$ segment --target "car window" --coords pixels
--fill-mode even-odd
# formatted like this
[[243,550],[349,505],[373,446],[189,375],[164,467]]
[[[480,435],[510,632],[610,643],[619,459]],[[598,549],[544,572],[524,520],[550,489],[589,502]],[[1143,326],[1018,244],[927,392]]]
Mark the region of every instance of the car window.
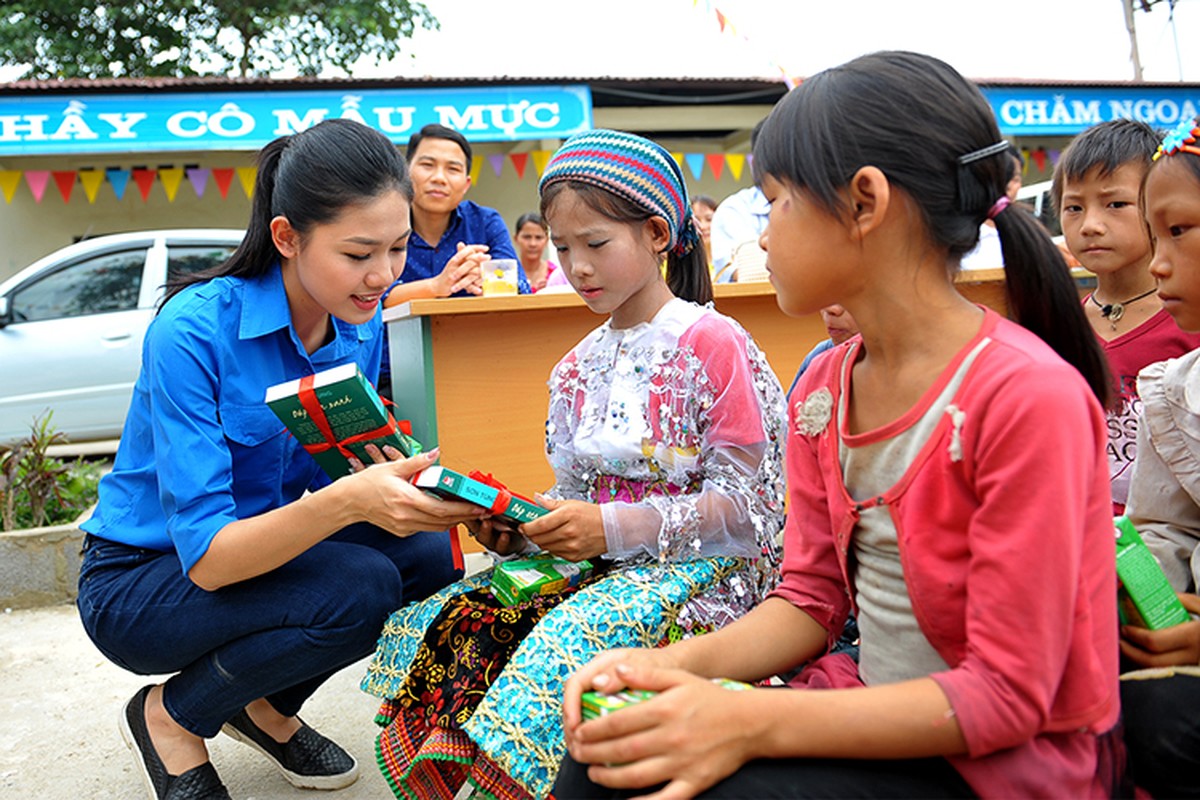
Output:
[[11,307],[15,321],[36,321],[128,310],[137,308],[146,257],[146,248],[133,250],[99,256],[71,264],[20,288],[12,295]]
[[187,274],[214,267],[225,261],[236,250],[234,245],[213,244],[205,245],[171,246],[168,252],[168,282],[180,275]]

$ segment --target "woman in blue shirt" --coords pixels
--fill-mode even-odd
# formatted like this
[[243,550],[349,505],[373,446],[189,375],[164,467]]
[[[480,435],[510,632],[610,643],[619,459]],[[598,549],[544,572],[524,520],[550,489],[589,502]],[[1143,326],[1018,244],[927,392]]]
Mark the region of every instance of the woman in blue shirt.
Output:
[[162,685],[145,687],[128,701],[120,726],[153,798],[228,798],[203,742],[221,730],[261,751],[296,786],[334,789],[354,782],[358,767],[349,754],[296,717],[301,705],[329,675],[371,653],[384,620],[395,607],[422,598],[458,577],[445,528],[482,515],[478,506],[440,501],[416,490],[406,479],[436,458],[436,452],[404,460],[399,452],[372,453],[377,463],[331,483],[264,403],[265,387],[352,361],[373,381],[379,375],[382,347],[380,295],[404,266],[412,191],[404,161],[385,136],[357,122],[330,120],[267,145],[261,152],[250,223],[243,243],[226,264],[168,287],[167,299],[145,336],[143,362],[113,470],[102,482],[98,510],[87,523],[78,605],[86,632],[107,657],[137,674],[174,674]]

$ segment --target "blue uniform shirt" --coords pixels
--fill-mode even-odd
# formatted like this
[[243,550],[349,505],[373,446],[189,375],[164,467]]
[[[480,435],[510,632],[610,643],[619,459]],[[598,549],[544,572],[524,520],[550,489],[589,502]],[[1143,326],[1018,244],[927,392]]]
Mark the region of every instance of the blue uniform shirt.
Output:
[[98,509],[82,528],[98,537],[150,549],[178,552],[185,575],[202,556],[219,530],[227,524],[278,508],[329,482],[312,457],[300,447],[263,400],[268,386],[353,361],[372,382],[377,379],[382,354],[381,314],[358,326],[334,318],[334,338],[308,356],[293,329],[279,264],[257,279],[226,277],[191,286],[170,300],[150,325],[143,344],[142,363],[113,470],[101,480]]
[[[464,200],[451,215],[448,227],[436,245],[427,244],[414,230],[409,241],[406,264],[400,279],[387,288],[389,293],[397,284],[432,278],[440,274],[451,257],[455,255],[458,243],[487,245],[492,258],[518,259],[518,293],[530,294],[530,285],[513,247],[505,222],[497,210]],[[452,295],[457,297],[472,296],[464,290]]]

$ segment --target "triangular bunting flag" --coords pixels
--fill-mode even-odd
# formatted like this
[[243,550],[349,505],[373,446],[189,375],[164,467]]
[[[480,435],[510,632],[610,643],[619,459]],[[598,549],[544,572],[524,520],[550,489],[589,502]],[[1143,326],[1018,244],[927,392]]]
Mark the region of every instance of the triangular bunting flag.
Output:
[[702,153],[689,153],[684,156],[688,168],[691,172],[694,178],[700,180],[703,170],[704,156]]
[[132,172],[132,179],[138,187],[141,195],[144,202],[148,201],[148,197],[153,185],[156,175],[156,171],[149,169],[134,169]]
[[252,198],[257,174],[257,167],[250,166],[248,167],[237,167],[237,174],[247,198]]
[[532,152],[532,157],[536,172],[539,178],[543,175],[544,171],[552,154],[549,150],[538,150]]
[[523,180],[524,173],[528,163],[529,157],[529,153],[515,153],[510,155],[510,158],[517,173],[518,179]]
[[186,175],[195,192],[198,197],[202,197],[206,188],[210,171],[208,168],[191,168],[186,170]]
[[739,153],[730,153],[725,155],[725,160],[735,181],[740,181],[743,170],[746,160],[746,155]]
[[504,154],[490,154],[487,158],[495,176],[499,178],[502,173],[504,158]]
[[719,25],[721,32],[724,32],[726,25],[726,18],[722,12],[718,8],[715,12]]
[[681,170],[683,169],[685,165],[684,156],[683,152],[672,152],[671,155]]
[[17,170],[0,170],[0,188],[3,192],[7,203],[11,203],[22,176],[22,172]]
[[103,184],[105,173],[99,170],[82,170],[79,174],[80,181],[83,187],[89,203],[94,203],[99,191],[99,187]]
[[1050,149],[1048,152],[1050,161],[1052,168],[1056,168],[1058,164],[1061,157],[1061,150],[1057,149]]
[[30,170],[25,172],[25,177],[27,184],[31,190],[37,203],[41,202],[47,185],[50,178],[50,172],[45,170]]
[[62,196],[65,203],[69,203],[70,199],[76,180],[77,173],[74,171],[52,171],[52,176],[59,191]]
[[222,199],[226,199],[234,176],[234,168],[214,168],[211,172],[216,183]]
[[109,181],[113,188],[115,196],[119,200],[123,199],[130,177],[130,171],[117,168],[109,168],[106,172]]
[[1045,171],[1045,166],[1047,154],[1044,148],[1040,147],[1037,150],[1033,151],[1032,156],[1033,161],[1037,165],[1039,172]]
[[705,157],[709,167],[713,175],[715,180],[720,180],[725,164],[725,155],[722,153],[708,153]]
[[469,176],[471,183],[477,182],[483,161],[482,157],[473,155]]
[[162,182],[169,202],[173,203],[183,178],[183,169],[179,167],[171,167],[159,169],[159,177]]

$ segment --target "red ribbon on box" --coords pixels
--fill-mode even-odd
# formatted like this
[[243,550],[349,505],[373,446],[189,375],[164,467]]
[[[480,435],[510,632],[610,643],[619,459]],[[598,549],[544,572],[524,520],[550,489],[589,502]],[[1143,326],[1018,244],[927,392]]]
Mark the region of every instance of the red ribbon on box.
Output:
[[308,375],[300,379],[298,397],[299,401],[326,441],[319,443],[302,445],[306,451],[313,454],[335,448],[347,459],[357,457],[345,446],[350,444],[382,437],[397,429],[411,437],[411,423],[407,420],[396,421],[389,411],[385,410],[388,417],[388,422],[376,429],[352,436],[340,441],[336,439],[314,390],[314,375]]
[[477,469],[468,473],[468,477],[496,489],[497,497],[490,510],[494,514],[501,514],[507,509],[513,496],[528,503],[537,505],[533,500],[511,491],[490,473],[483,473]]

